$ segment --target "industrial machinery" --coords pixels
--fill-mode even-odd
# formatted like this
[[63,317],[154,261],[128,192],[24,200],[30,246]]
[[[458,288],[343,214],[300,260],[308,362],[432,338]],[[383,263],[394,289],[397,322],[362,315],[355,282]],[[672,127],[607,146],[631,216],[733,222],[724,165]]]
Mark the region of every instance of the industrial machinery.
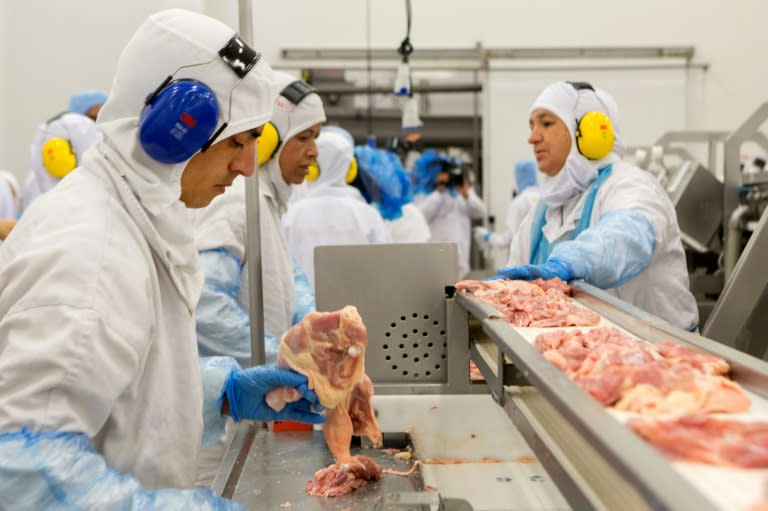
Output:
[[[307,497],[303,489],[314,472],[333,461],[319,431],[276,432],[254,424],[240,424],[213,488],[251,510],[288,508],[306,510],[578,510],[741,510],[763,498],[763,473],[670,462],[623,425],[620,419],[595,401],[542,356],[530,343],[542,329],[512,327],[496,310],[475,298],[455,292],[450,279],[456,268],[457,251],[453,243],[416,244],[318,247],[315,252],[318,310],[334,310],[349,304],[357,306],[369,332],[366,368],[375,385],[374,405],[387,447],[411,450],[422,466],[408,477],[388,476],[340,498]],[[576,282],[573,300],[601,315],[600,326],[613,325],[652,343],[667,339],[694,349],[718,355],[732,364],[732,376],[752,398],[752,417],[768,411],[768,364],[726,346],[672,326],[586,284]],[[385,467],[403,470],[410,466],[377,449],[355,446],[352,453],[364,452]],[[469,358],[476,362],[486,382],[470,382]]]

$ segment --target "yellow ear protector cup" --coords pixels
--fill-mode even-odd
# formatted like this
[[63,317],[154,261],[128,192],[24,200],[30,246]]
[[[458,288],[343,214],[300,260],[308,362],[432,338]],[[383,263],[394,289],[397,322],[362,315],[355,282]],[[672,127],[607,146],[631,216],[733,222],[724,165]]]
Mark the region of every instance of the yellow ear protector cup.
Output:
[[307,181],[314,181],[318,179],[320,174],[320,170],[318,165],[316,161],[313,161],[310,165],[308,169],[308,174],[303,178]]
[[262,132],[257,141],[257,157],[258,165],[262,166],[263,165],[272,158],[280,144],[280,137],[277,129],[271,122],[267,122],[263,127]]
[[593,160],[600,160],[607,156],[612,150],[614,144],[615,138],[611,120],[605,113],[597,111],[593,111],[587,113],[579,119],[576,131],[576,141],[579,152],[588,159]]
[[[598,111],[591,111],[584,114],[581,118],[577,119],[575,137],[578,150],[586,158],[592,160],[599,160],[604,158],[612,151],[615,140],[615,135],[611,120],[606,113]],[[576,89],[579,94],[584,90],[590,90],[596,94],[595,90],[588,82],[568,82]]]
[[77,167],[77,159],[69,141],[60,137],[52,137],[43,144],[41,152],[42,163],[44,168],[54,177],[61,178],[65,176]]
[[358,174],[358,167],[357,163],[356,158],[353,157],[350,163],[346,176],[346,183],[349,184],[353,183],[356,178]]
[[[356,158],[353,157],[351,161],[345,177],[345,182],[349,184],[353,183],[356,178],[358,174],[358,167],[357,163]],[[318,179],[320,175],[320,170],[319,166],[315,160],[309,167],[307,176],[305,176],[305,181],[314,181]]]

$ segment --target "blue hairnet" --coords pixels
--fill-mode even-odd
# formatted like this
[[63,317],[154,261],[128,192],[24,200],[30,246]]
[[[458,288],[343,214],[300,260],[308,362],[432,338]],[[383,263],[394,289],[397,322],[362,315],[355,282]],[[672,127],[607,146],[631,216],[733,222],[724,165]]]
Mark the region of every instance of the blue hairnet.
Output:
[[70,98],[68,108],[69,111],[85,115],[90,108],[95,105],[102,105],[106,102],[108,97],[106,93],[96,90],[88,90],[90,91],[85,91],[75,94]]
[[515,165],[515,177],[517,189],[517,193],[520,193],[529,187],[537,185],[537,167],[534,161],[530,160],[520,160]]
[[440,153],[433,149],[429,149],[424,152],[416,161],[412,170],[412,181],[414,185],[413,192],[414,195],[431,193],[435,188],[435,182],[438,174],[448,165],[462,166],[459,160]]
[[372,148],[368,146],[357,146],[354,151],[358,164],[358,169],[367,192],[367,196],[376,206],[385,220],[395,220],[402,216],[402,206],[410,202],[412,198],[410,186],[410,179],[407,172],[403,167],[397,155],[389,151]]

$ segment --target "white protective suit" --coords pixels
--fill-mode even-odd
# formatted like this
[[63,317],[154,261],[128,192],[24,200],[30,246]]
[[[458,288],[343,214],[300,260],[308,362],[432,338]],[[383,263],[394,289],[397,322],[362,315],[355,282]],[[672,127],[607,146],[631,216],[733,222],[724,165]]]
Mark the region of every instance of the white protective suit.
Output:
[[505,224],[506,230],[493,232],[488,238],[488,243],[491,247],[509,249],[509,246],[518,230],[520,224],[530,212],[535,208],[539,201],[539,192],[538,187],[534,186],[525,189],[511,200],[506,212]]
[[[616,136],[613,151],[600,161],[590,161],[579,154],[574,143],[565,166],[556,177],[540,176],[542,201],[548,203],[542,231],[544,241],[552,245],[551,257],[567,261],[576,271],[576,276],[603,288],[609,293],[681,328],[692,329],[698,325],[698,311],[694,296],[690,293],[686,262],[674,208],[667,195],[652,175],[621,160],[624,150],[619,124],[618,109],[612,97],[597,88],[596,93],[582,92],[579,99],[574,88],[562,81],[548,86],[530,109],[544,108],[556,114],[566,125],[573,136],[576,120],[587,111],[602,111],[611,118]],[[509,267],[542,262],[532,260],[532,226],[538,211],[531,211],[522,224],[510,246]],[[598,169],[605,168],[612,163],[612,171],[597,190],[588,227],[570,242],[570,238],[580,221],[590,188],[598,176]],[[588,278],[579,275],[588,274]]]
[[[197,248],[200,252],[217,251],[202,257],[213,260],[213,265],[203,264],[207,279],[198,309],[198,339],[202,355],[231,355],[244,365],[250,363],[250,334],[248,273],[246,247],[246,223],[245,180],[238,178],[233,186],[223,195],[213,200],[209,206],[200,210],[195,223]],[[326,121],[322,101],[318,94],[309,94],[296,107],[281,96],[275,103],[271,121],[280,134],[282,142],[275,155],[258,170],[260,201],[261,252],[265,334],[272,338],[267,340],[267,362],[275,362],[278,342],[284,332],[293,325],[294,312],[299,312],[302,317],[308,310],[297,311],[293,266],[281,225],[281,218],[286,209],[292,186],[284,181],[278,162],[287,141],[310,127]],[[214,264],[228,255],[236,261],[235,271],[219,280],[211,274],[221,272],[221,265]],[[284,73],[276,72],[275,88],[277,92],[298,79]],[[299,284],[299,291],[304,294],[308,291]]]
[[431,233],[429,226],[421,210],[411,202],[402,206],[402,216],[394,220],[386,221],[391,233],[392,242],[397,243],[424,243],[430,241]]
[[62,178],[54,177],[44,168],[42,160],[42,147],[45,142],[54,137],[60,137],[68,140],[75,154],[78,166],[82,160],[85,151],[100,139],[100,135],[95,123],[89,118],[84,115],[69,112],[62,115],[49,122],[41,124],[37,129],[30,150],[31,170],[26,177],[23,187],[23,209],[27,209],[34,200],[54,187]]
[[457,281],[462,278],[470,271],[470,263],[471,223],[472,219],[482,219],[486,213],[486,205],[470,186],[468,197],[466,199],[455,190],[434,191],[416,203],[429,224],[431,235],[431,241],[457,242],[459,267],[457,271]]
[[308,277],[311,284],[315,287],[314,270],[314,250],[315,246],[376,243],[386,243],[391,241],[390,234],[377,210],[363,200],[357,190],[346,184],[346,176],[353,157],[353,145],[345,136],[332,131],[322,131],[317,140],[318,154],[317,163],[320,169],[320,174],[316,181],[305,182],[302,197],[291,203],[283,220],[283,226],[289,250]]
[[[203,15],[176,9],[158,12],[142,24],[121,54],[108,102],[100,112],[98,126],[104,139],[85,153],[80,167],[28,209],[0,252],[0,481],[16,481],[25,488],[18,496],[0,482],[0,501],[16,509],[48,509],[63,499],[71,509],[240,509],[237,505],[214,497],[209,490],[148,492],[142,489],[191,487],[206,418],[216,421],[218,433],[224,432],[219,400],[224,381],[212,382],[203,374],[207,392],[203,392],[193,316],[202,283],[189,212],[180,200],[180,178],[187,163],[162,164],[150,159],[139,145],[136,126],[146,96],[182,65],[211,61],[206,65],[186,68],[177,76],[197,78],[214,91],[224,113],[231,98],[229,125],[217,140],[261,126],[269,117],[273,97],[270,66],[260,60],[229,95],[238,77],[216,54],[235,33],[230,27]],[[51,466],[26,470],[29,464],[46,462]],[[32,442],[20,442],[14,435],[32,436]],[[36,470],[46,475],[42,482],[35,479]]]
[[8,171],[0,170],[0,219],[17,219],[20,212],[21,194],[19,184],[15,176]]

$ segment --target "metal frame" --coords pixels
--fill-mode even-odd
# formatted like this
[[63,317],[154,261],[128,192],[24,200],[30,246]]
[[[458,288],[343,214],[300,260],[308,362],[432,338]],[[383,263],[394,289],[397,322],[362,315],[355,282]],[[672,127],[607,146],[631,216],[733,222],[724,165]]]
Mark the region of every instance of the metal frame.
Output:
[[[549,458],[561,458],[551,447],[552,442],[547,440],[546,426],[535,424],[529,413],[527,418],[519,398],[514,396],[499,377],[505,355],[521,374],[593,448],[654,510],[718,509],[714,503],[705,497],[682,476],[653,448],[612,417],[596,402],[546,359],[493,309],[476,299],[461,294],[455,300],[481,323],[483,331],[498,348],[497,370],[492,372],[492,366],[481,355],[481,351],[474,342],[472,356],[487,379],[494,397],[537,451],[537,455],[549,470],[555,470],[556,481],[565,495],[576,503],[591,499],[579,482],[579,474],[563,474],[562,460],[549,464]],[[652,342],[673,338],[677,341],[722,357],[732,365],[732,377],[745,388],[763,397],[768,396],[768,364],[718,343],[675,327],[583,282],[576,282],[575,299],[631,333]]]
[[738,205],[738,189],[741,184],[740,157],[740,150],[743,143],[749,141],[755,141],[759,144],[767,143],[764,135],[757,135],[758,129],[768,118],[768,102],[764,103],[738,127],[729,135],[725,142],[724,187],[724,200],[723,205],[724,221],[728,221],[731,214]]

